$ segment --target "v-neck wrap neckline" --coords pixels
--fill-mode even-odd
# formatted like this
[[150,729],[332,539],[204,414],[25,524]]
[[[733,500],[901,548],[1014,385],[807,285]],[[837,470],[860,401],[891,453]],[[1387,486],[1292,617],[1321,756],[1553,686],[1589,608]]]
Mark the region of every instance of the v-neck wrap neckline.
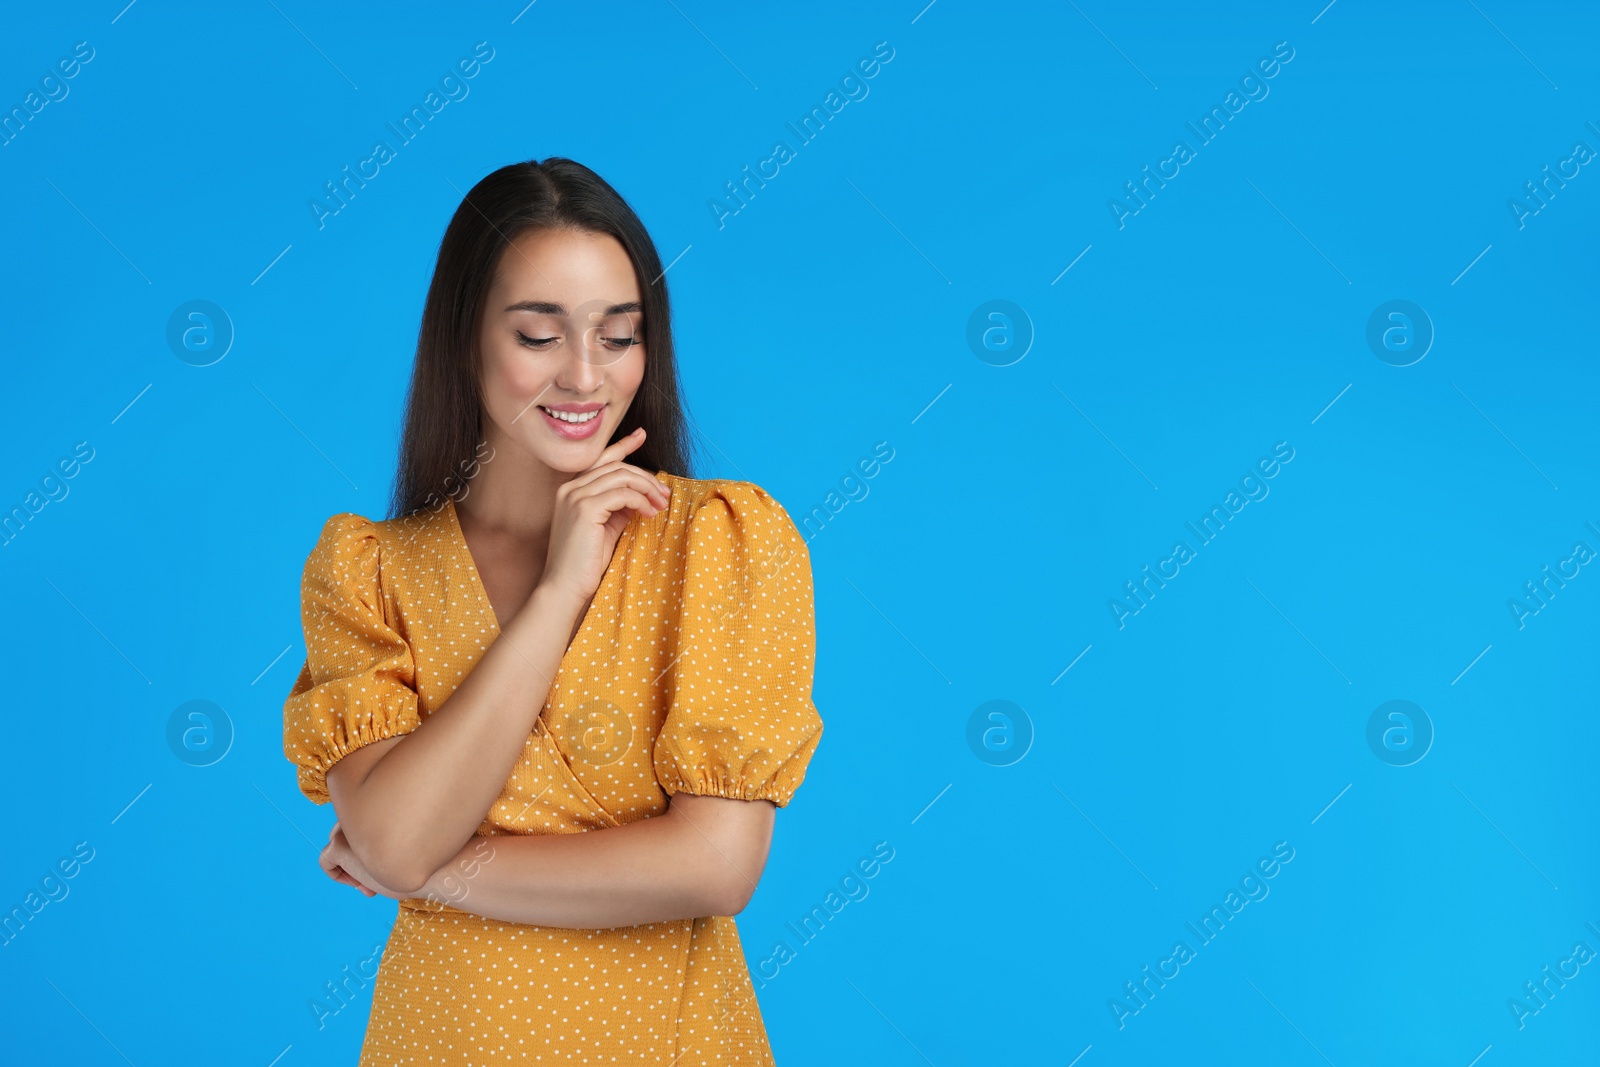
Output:
[[[602,603],[609,603],[609,597],[615,595],[615,585],[623,568],[618,565],[620,559],[625,557],[625,542],[630,542],[639,523],[636,519],[627,524],[618,536],[605,572],[562,656],[562,663],[580,644],[600,611]],[[449,513],[450,538],[467,572],[471,576],[472,590],[479,603],[481,613],[488,624],[495,640],[502,636],[502,629],[478,567],[459,520],[455,498],[447,498],[446,509]]]

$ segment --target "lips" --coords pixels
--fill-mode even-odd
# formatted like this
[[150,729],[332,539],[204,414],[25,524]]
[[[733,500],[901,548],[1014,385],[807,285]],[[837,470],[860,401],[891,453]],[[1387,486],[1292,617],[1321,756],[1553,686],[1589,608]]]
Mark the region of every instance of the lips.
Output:
[[558,435],[568,440],[578,440],[588,438],[597,432],[603,420],[602,411],[605,405],[601,403],[581,404],[539,405],[542,421]]

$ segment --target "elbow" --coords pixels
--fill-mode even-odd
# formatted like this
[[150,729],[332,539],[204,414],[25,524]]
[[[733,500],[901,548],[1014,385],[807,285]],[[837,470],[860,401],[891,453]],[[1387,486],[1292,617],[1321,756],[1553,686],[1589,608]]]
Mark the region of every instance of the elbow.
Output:
[[400,840],[377,849],[368,868],[377,879],[386,887],[409,896],[419,895],[437,870],[437,866],[429,863],[412,841]]
[[400,816],[383,793],[374,795],[370,778],[384,756],[401,738],[393,738],[354,750],[325,771],[328,793],[347,843],[373,879],[386,889],[405,894],[418,894],[439,867],[448,861],[449,855],[439,855],[436,862],[429,862],[435,845],[423,839],[413,820]]
[[421,891],[434,872],[433,868],[422,870],[426,864],[419,861],[419,851],[401,835],[363,827],[359,833],[341,824],[351,849],[370,874],[381,886],[406,895],[416,895]]
[[743,912],[755,894],[760,873],[758,868],[750,877],[746,877],[737,870],[729,870],[729,876],[720,878],[710,888],[709,915],[735,916]]
[[420,895],[431,876],[432,872],[423,873],[417,870],[414,865],[400,863],[389,865],[381,870],[376,867],[371,868],[373,875],[383,886],[410,897]]
[[739,893],[735,887],[717,885],[707,888],[703,895],[701,905],[697,910],[697,914],[708,916],[734,916],[742,912],[748,903],[750,894]]
[[390,862],[379,860],[369,861],[362,859],[372,877],[382,889],[389,890],[406,897],[420,896],[431,876],[431,872],[427,875],[420,874],[413,864]]
[[740,914],[747,906],[753,897],[755,887],[748,884],[742,884],[725,891],[723,895],[724,909],[716,913],[721,915],[732,916]]
[[700,915],[733,916],[742,912],[753,898],[766,863],[771,840],[774,806],[768,801],[746,801],[728,797],[702,796],[680,793],[674,796],[667,817],[682,826],[678,843],[690,892],[699,899]]

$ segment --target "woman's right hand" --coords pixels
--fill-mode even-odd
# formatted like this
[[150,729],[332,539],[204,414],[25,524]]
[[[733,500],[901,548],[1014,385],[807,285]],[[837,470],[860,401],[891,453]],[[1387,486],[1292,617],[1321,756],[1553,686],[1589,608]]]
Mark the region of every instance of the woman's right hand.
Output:
[[608,446],[589,470],[580,473],[558,487],[545,566],[537,585],[556,590],[582,610],[595,594],[607,568],[620,533],[636,513],[649,518],[668,506],[669,488],[650,473],[621,459],[643,444],[646,432],[640,427],[626,437]]

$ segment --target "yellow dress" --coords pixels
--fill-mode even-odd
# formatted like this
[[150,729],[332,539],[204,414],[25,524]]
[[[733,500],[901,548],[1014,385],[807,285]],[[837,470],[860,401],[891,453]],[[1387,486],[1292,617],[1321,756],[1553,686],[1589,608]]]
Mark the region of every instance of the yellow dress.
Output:
[[[662,814],[675,792],[789,803],[819,742],[823,724],[811,698],[815,643],[811,570],[806,544],[781,504],[749,481],[689,479],[658,472],[672,490],[668,510],[629,522],[553,683],[539,721],[478,835],[584,832]],[[435,899],[402,899],[377,975],[360,1065],[577,1064],[765,1065],[773,1060],[733,917],[713,916],[606,929],[569,929],[489,920]],[[308,658],[284,705],[284,747],[302,792],[317,804],[329,803],[324,774],[340,757],[369,742],[407,734],[449,697],[500,633],[451,500],[443,507],[377,523],[347,512],[329,518],[303,569],[301,606]]]

